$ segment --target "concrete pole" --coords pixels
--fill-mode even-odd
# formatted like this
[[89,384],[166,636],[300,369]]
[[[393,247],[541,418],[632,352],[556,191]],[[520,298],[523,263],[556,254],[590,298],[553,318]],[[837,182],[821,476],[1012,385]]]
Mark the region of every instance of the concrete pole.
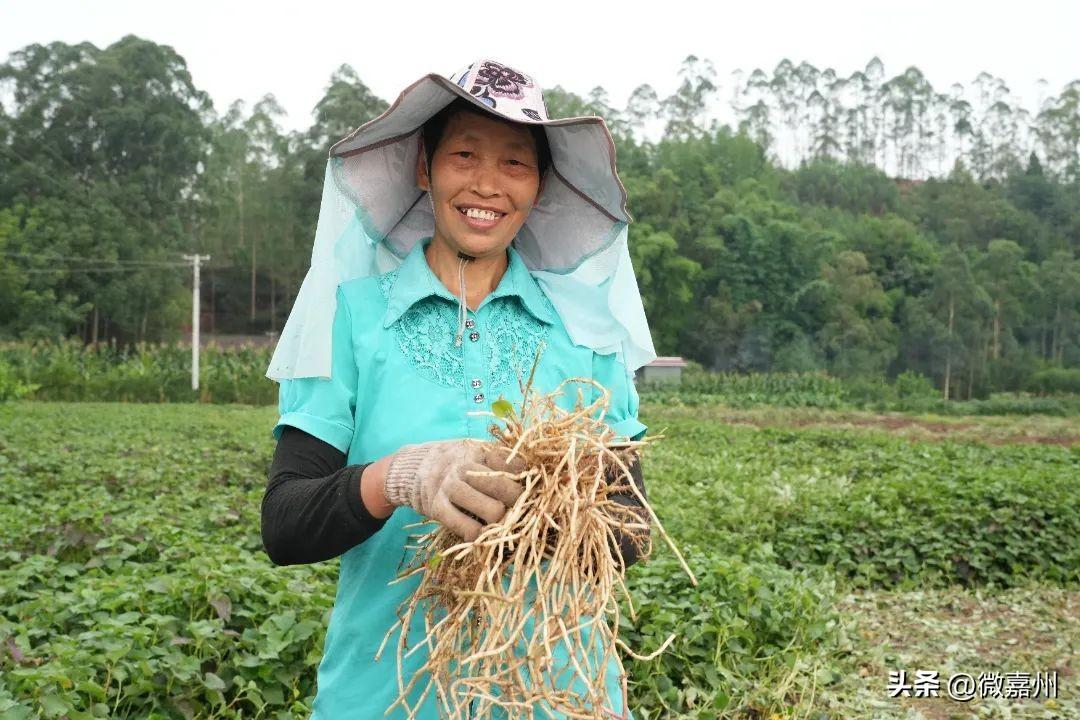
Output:
[[210,255],[183,255],[184,259],[192,262],[193,272],[192,333],[192,390],[198,391],[199,387],[200,326],[200,295],[199,291],[200,281],[200,266],[201,262],[210,260]]

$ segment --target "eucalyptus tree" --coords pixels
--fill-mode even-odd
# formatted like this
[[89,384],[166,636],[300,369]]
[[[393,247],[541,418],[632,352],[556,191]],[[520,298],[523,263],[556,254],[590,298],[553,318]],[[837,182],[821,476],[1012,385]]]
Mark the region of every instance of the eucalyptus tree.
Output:
[[1067,352],[1071,354],[1074,362],[1080,353],[1080,273],[1080,262],[1070,248],[1056,251],[1040,265],[1036,278],[1040,289],[1040,314],[1043,319],[1042,350],[1043,357],[1059,365],[1064,364]]
[[815,89],[807,101],[807,105],[813,113],[808,124],[813,134],[811,138],[810,153],[811,157],[829,159],[842,156],[840,133],[840,122],[836,104],[820,91]]
[[890,119],[888,139],[892,141],[895,160],[895,170],[898,175],[909,177],[921,174],[922,157],[926,155],[927,127],[927,114],[934,96],[933,88],[919,69],[913,66],[906,69],[904,73],[889,80],[880,87],[880,96]]
[[682,62],[679,72],[679,86],[664,102],[664,113],[667,120],[665,136],[673,138],[686,138],[694,135],[706,128],[706,117],[712,99],[718,91],[716,80],[716,73],[711,61],[700,59],[694,55],[688,55]]
[[1023,108],[1014,108],[1004,100],[998,100],[989,107],[983,117],[983,125],[986,129],[985,134],[989,141],[989,160],[988,173],[991,177],[1002,179],[1019,167],[1019,159],[1022,152],[1019,126],[1026,121],[1026,114]]
[[[815,131],[814,123],[820,119],[812,116],[819,111],[823,114],[828,113],[828,100],[822,95],[819,83],[822,73],[810,63],[802,61],[794,69],[794,89],[799,110],[798,119],[795,132],[796,144],[794,148],[795,158],[800,159],[810,156],[813,152],[812,148]],[[810,100],[815,94],[820,98],[820,104],[816,109],[812,106]]]
[[866,65],[863,72],[866,80],[865,87],[865,100],[873,109],[870,115],[869,135],[872,139],[873,163],[884,169],[886,168],[887,154],[885,131],[885,105],[882,101],[882,92],[881,87],[884,81],[885,73],[885,65],[876,55]]
[[732,100],[733,107],[739,120],[739,130],[755,141],[769,154],[776,148],[776,134],[773,129],[774,117],[769,76],[762,69],[754,69],[738,91],[738,101]]
[[1015,348],[1017,343],[1014,331],[1024,326],[1028,309],[1032,306],[1037,287],[1035,283],[1036,265],[1026,260],[1024,249],[1015,241],[998,238],[990,241],[985,252],[978,259],[974,268],[977,280],[987,291],[992,301],[991,332],[991,341],[988,354],[990,359],[996,361],[1001,358],[1004,350]]
[[1046,101],[1038,114],[1036,121],[1036,134],[1043,149],[1043,153],[1048,167],[1052,173],[1063,180],[1076,183],[1080,181],[1080,80],[1074,80],[1066,85],[1059,95]]
[[640,137],[644,137],[646,130],[646,126],[656,119],[659,114],[660,103],[655,89],[647,83],[638,86],[634,89],[628,99],[626,107],[623,113],[629,130]]
[[951,98],[943,93],[935,93],[931,100],[930,109],[931,120],[933,129],[933,144],[935,165],[933,175],[943,175],[948,167],[947,162],[950,150],[950,140],[953,134],[953,129],[950,114]]
[[977,131],[973,115],[974,110],[970,102],[966,99],[963,85],[955,82],[950,88],[948,104],[948,113],[951,119],[951,137],[954,142],[952,157],[954,161],[958,158],[970,158],[977,143],[976,137]]
[[1001,164],[999,146],[1010,142],[1003,137],[1008,133],[1009,120],[1007,118],[1011,111],[1006,101],[1009,96],[1009,90],[1004,81],[984,71],[978,74],[973,83],[976,103],[973,115],[976,121],[972,138],[973,142],[968,158],[976,178],[983,179],[999,176],[998,170]]
[[633,132],[630,120],[626,114],[611,105],[609,94],[604,87],[598,85],[591,89],[586,99],[586,114],[602,117],[613,135],[623,140],[628,140],[632,136]]
[[[290,184],[281,171],[291,168],[285,161],[290,149],[287,136],[283,132],[279,123],[286,113],[272,95],[266,95],[254,106],[250,115],[243,124],[244,132],[249,139],[247,163],[251,166],[257,182],[250,206],[252,225],[249,244],[245,249],[250,255],[250,320],[255,322],[257,311],[258,276],[260,269],[270,280],[270,327],[276,331],[276,280],[279,274],[274,271],[281,254],[274,251],[288,242],[281,234],[289,229],[288,213],[292,208],[289,195]],[[258,258],[260,250],[268,254],[264,269],[259,267]]]
[[845,130],[844,155],[849,162],[867,164],[874,163],[875,138],[871,128],[870,119],[876,91],[872,89],[867,75],[859,70],[846,78],[845,87],[850,99],[843,111],[843,119]]
[[990,314],[990,299],[974,275],[968,255],[958,246],[954,244],[946,247],[934,272],[931,289],[919,299],[924,312],[938,321],[933,325],[943,331],[939,337],[930,340],[943,350],[941,376],[943,381],[942,392],[945,400],[961,394],[953,388],[955,376],[966,369],[968,373],[968,396],[970,396],[976,374],[983,366],[982,340],[985,335],[986,321]]
[[364,123],[378,116],[390,106],[386,101],[374,94],[351,65],[342,64],[331,75],[322,96],[312,109],[313,122],[306,131],[291,137],[294,156],[291,161],[298,162],[303,168],[303,182],[298,189],[297,203],[300,217],[313,228],[317,217],[323,179],[330,147]]
[[[789,162],[797,162],[798,158],[799,136],[799,120],[801,112],[801,100],[797,83],[797,75],[795,65],[789,60],[785,58],[775,68],[769,81],[769,87],[772,92],[774,104],[778,111],[778,119],[787,129],[789,144],[787,151]],[[778,150],[782,157],[784,150],[781,146]]]
[[769,106],[765,100],[759,100],[754,104],[748,107],[743,112],[743,116],[739,124],[739,129],[761,146],[762,150],[767,153],[774,148],[774,136],[771,130],[771,116]]

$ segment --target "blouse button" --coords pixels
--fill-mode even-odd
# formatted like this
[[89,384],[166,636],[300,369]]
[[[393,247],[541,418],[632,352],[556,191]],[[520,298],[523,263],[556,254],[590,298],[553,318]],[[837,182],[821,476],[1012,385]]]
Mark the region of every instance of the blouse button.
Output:
[[482,383],[482,382],[479,378],[476,378],[472,379],[471,384],[473,388],[477,388],[481,387]]
[[470,332],[469,339],[474,342],[478,341],[480,336],[478,332],[475,331],[471,333]]
[[484,394],[482,393],[477,393],[474,397],[474,402],[477,403],[481,403],[484,399]]
[[465,324],[466,328],[470,328],[470,329],[475,327],[475,320],[471,318],[467,318],[465,322]]

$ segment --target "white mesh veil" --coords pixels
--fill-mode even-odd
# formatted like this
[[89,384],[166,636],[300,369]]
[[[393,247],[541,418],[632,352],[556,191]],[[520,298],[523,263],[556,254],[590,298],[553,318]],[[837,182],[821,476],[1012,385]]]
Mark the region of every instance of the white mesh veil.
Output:
[[330,377],[331,332],[338,284],[351,279],[380,274],[397,267],[418,240],[433,235],[434,221],[426,194],[416,186],[415,173],[421,125],[456,97],[465,97],[484,110],[521,122],[544,125],[553,157],[541,197],[512,244],[555,307],[573,341],[605,354],[614,351],[630,373],[656,357],[627,247],[627,226],[631,219],[625,209],[625,191],[615,172],[613,143],[602,119],[594,117],[547,121],[539,91],[519,93],[530,107],[507,100],[496,88],[497,102],[477,95],[491,66],[517,73],[491,61],[480,61],[449,78],[430,74],[405,90],[390,109],[334,146],[328,161],[310,268],[302,284],[266,374],[276,380],[304,377]]

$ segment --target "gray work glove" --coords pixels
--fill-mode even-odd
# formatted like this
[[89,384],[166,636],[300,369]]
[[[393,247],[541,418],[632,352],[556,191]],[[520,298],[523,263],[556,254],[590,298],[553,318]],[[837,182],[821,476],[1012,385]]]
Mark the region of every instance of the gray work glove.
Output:
[[[511,476],[525,471],[525,463],[518,455],[508,464],[509,449],[495,443],[469,439],[456,439],[406,445],[394,453],[387,471],[385,486],[386,499],[394,506],[408,506],[425,516],[438,521],[466,541],[476,540],[485,523],[499,522],[525,488]],[[487,472],[498,471],[506,474],[498,476],[474,475],[470,471]],[[481,523],[466,514],[463,510],[480,518]]]

